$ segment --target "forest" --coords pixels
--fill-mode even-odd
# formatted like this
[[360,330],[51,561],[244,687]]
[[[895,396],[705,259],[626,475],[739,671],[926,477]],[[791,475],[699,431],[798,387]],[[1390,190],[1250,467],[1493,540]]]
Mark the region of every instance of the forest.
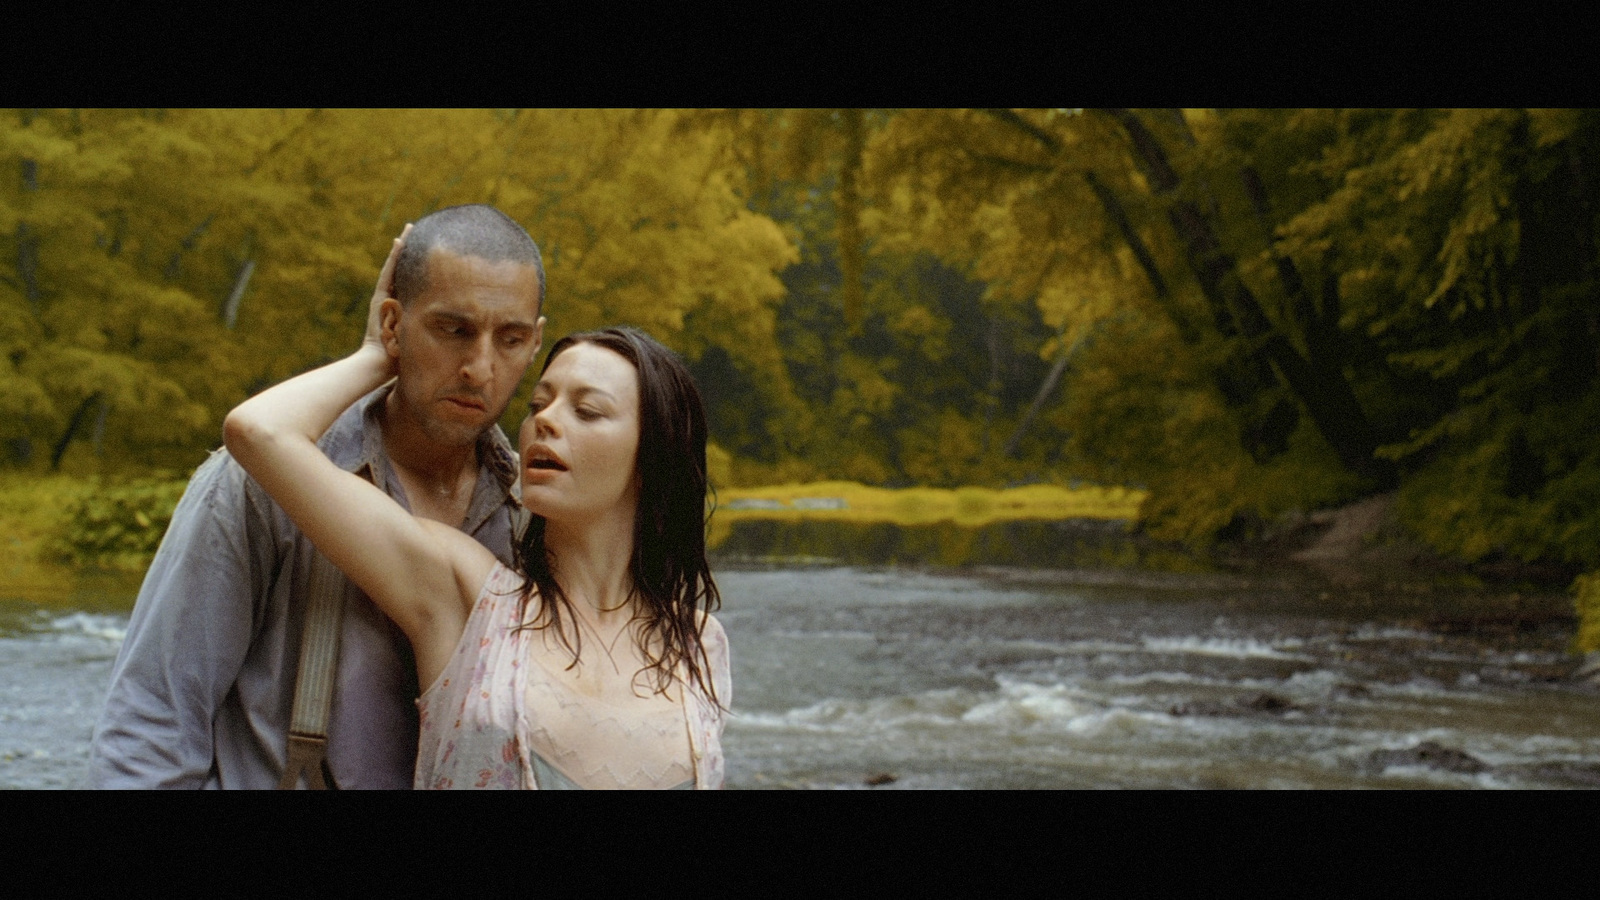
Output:
[[[0,123],[0,464],[14,473],[184,477],[219,442],[221,416],[253,391],[354,348],[379,262],[404,223],[452,203],[491,202],[525,225],[547,261],[549,336],[620,322],[645,327],[689,361],[707,398],[717,474],[729,486],[836,479],[883,487],[1096,484],[1143,490],[1139,522],[1151,535],[1198,544],[1257,536],[1287,518],[1388,493],[1406,530],[1441,554],[1468,562],[1515,560],[1584,572],[1600,568],[1600,244],[1600,112],[1562,109],[1057,109],[512,110],[11,110]],[[1600,604],[1600,580],[1578,576],[1580,603]],[[516,428],[528,384],[502,423]]]

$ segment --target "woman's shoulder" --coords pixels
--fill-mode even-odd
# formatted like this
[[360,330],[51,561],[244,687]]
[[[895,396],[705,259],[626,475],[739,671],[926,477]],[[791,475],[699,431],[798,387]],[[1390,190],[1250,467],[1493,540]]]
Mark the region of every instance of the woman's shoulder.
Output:
[[529,594],[537,598],[537,588],[531,589],[527,579],[518,571],[493,558],[492,553],[487,561],[480,561],[468,571],[458,572],[464,597],[468,604],[467,615],[472,616],[481,613],[499,616],[493,610],[508,609],[521,610],[523,597]]
[[699,630],[703,640],[711,640],[711,635],[715,634],[721,640],[726,640],[724,629],[719,620],[710,611],[700,610],[697,614],[699,622]]
[[732,692],[730,651],[727,636],[720,622],[710,612],[702,611],[698,614],[700,618],[700,646],[710,667],[709,675],[715,698],[715,705],[725,710],[731,703]]
[[[517,570],[496,559],[493,563],[485,580],[484,587],[485,591],[508,589],[515,592],[521,592],[529,583],[525,575]],[[537,587],[531,587],[531,592],[537,596]]]
[[725,659],[728,654],[728,641],[725,630],[718,619],[711,613],[707,611],[699,611],[699,638],[708,656],[714,658],[720,657]]

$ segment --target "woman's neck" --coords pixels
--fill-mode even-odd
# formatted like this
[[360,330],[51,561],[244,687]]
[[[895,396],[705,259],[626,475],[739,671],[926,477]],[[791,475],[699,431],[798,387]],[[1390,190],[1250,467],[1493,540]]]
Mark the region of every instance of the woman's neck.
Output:
[[581,612],[604,630],[620,626],[633,617],[633,581],[631,567],[634,537],[632,516],[616,515],[580,525],[547,522],[544,537],[545,545],[552,558],[555,578],[569,601],[582,607]]

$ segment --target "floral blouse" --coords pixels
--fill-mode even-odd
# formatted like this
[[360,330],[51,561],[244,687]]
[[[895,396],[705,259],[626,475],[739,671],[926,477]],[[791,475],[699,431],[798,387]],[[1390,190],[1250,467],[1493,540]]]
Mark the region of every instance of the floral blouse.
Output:
[[[420,716],[419,752],[414,784],[417,789],[537,789],[535,769],[526,737],[527,717],[524,700],[531,630],[518,630],[523,576],[497,563],[477,599],[456,650],[437,680],[417,700]],[[697,789],[721,788],[724,777],[724,761],[720,742],[726,718],[696,684],[688,686],[683,704]],[[712,682],[723,705],[731,704],[731,677],[726,634],[715,618],[708,616],[702,635]]]

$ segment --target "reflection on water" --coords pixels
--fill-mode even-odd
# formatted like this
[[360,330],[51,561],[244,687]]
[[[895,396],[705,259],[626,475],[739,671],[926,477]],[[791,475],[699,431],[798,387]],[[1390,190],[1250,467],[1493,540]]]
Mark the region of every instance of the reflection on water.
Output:
[[[738,522],[715,553],[734,668],[734,712],[725,744],[730,788],[1346,788],[1365,787],[1600,788],[1600,688],[1571,679],[1576,662],[1564,652],[1572,627],[1565,596],[1488,597],[1433,588],[1393,593],[1338,588],[1291,569],[1246,575],[1212,572],[1173,549],[1130,538],[1113,524],[1021,522],[985,527]],[[137,584],[87,581],[34,596],[0,589],[0,787],[81,787],[88,742]]]
[[5,634],[14,615],[34,610],[59,610],[73,612],[125,614],[131,611],[142,580],[142,574],[116,571],[78,571],[53,567],[33,566],[27,571],[31,577],[24,580],[0,580],[0,634]]
[[809,520],[743,520],[730,523],[727,535],[712,548],[714,560],[727,563],[780,562],[845,565],[959,566],[982,565],[1058,569],[1070,568],[1157,569],[1168,571],[1203,571],[1208,567],[1198,558],[1184,550],[1129,534],[1123,522],[1097,520],[1047,521],[1011,521],[974,528],[949,522],[910,526],[881,523]]

